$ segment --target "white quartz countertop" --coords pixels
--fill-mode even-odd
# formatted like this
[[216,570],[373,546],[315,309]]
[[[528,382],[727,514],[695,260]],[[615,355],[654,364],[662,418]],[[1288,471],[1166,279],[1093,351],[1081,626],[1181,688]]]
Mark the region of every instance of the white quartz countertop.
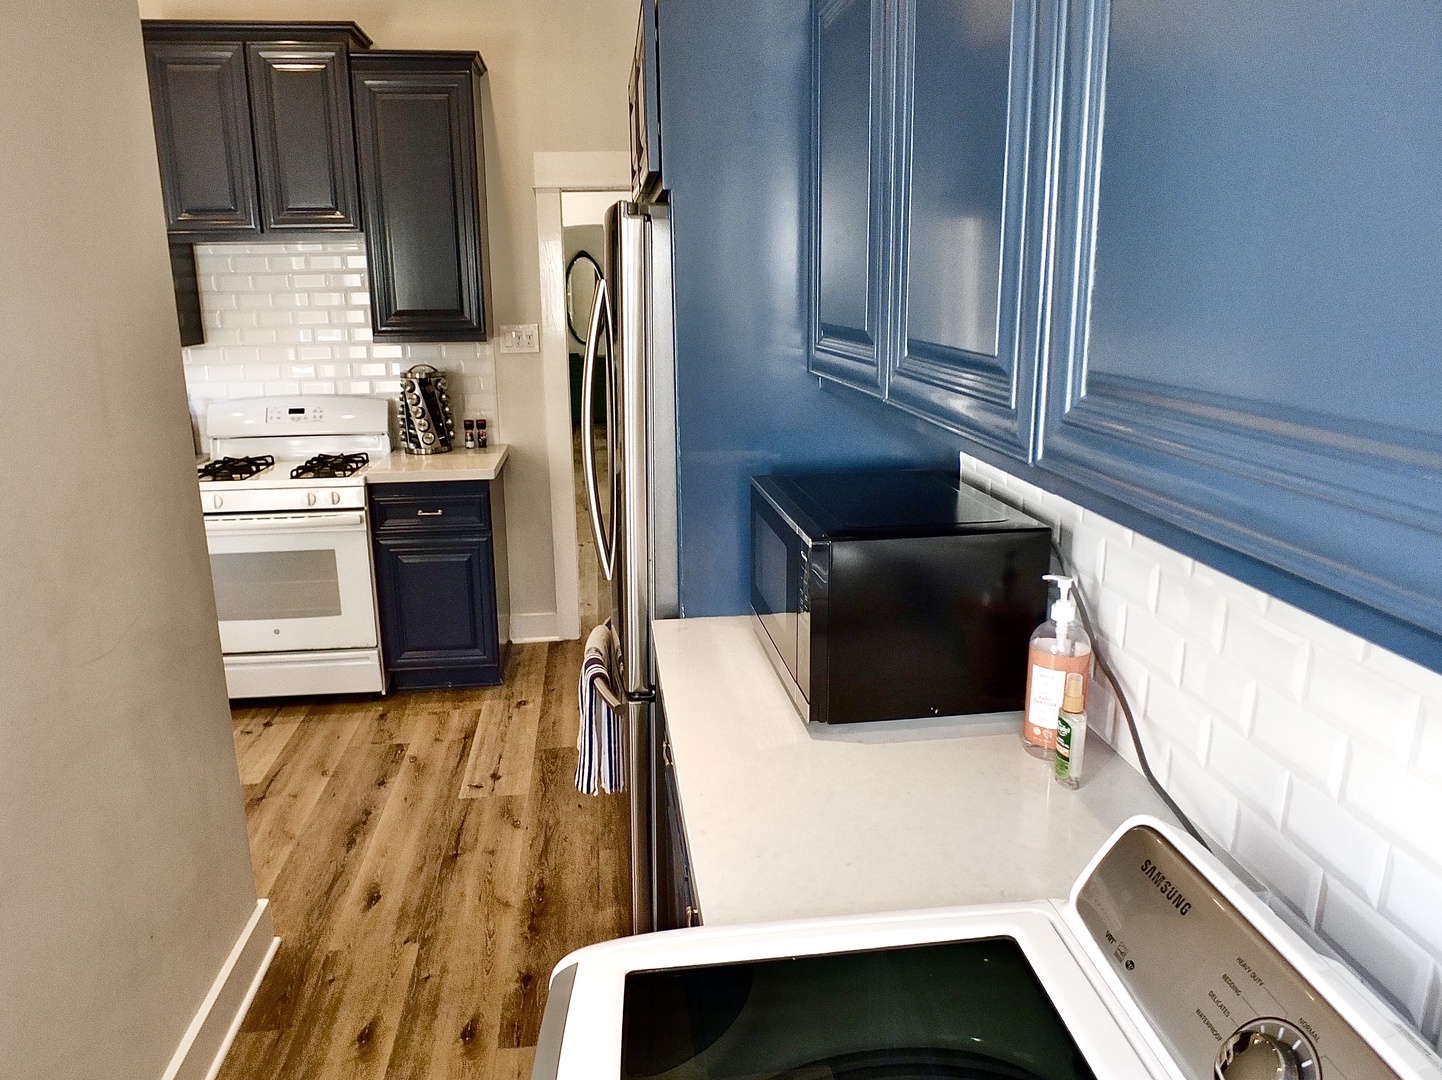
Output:
[[385,483],[423,481],[493,480],[500,474],[509,453],[509,447],[505,444],[496,444],[480,450],[459,448],[448,453],[431,455],[410,455],[400,450],[393,451],[387,457],[375,460],[364,473],[367,483]]
[[1051,779],[1050,764],[1027,755],[1020,745],[1020,713],[982,719],[951,718],[830,727],[803,723],[770,665],[746,617],[657,621],[655,647],[697,897],[706,925],[1063,897],[1090,858],[1121,821],[1143,811],[1174,820],[1140,775],[1093,733],[1087,747],[1087,775],[1078,791],[1067,790]]

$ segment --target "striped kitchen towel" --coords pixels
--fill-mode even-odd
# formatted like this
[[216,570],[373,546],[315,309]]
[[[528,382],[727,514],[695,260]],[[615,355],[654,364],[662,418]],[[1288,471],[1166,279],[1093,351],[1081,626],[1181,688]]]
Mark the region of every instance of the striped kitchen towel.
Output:
[[603,696],[599,687],[603,685],[615,692],[610,679],[612,633],[608,622],[595,628],[587,638],[578,687],[580,719],[577,743],[578,759],[575,781],[578,792],[591,795],[621,792],[625,787],[625,753],[622,717]]

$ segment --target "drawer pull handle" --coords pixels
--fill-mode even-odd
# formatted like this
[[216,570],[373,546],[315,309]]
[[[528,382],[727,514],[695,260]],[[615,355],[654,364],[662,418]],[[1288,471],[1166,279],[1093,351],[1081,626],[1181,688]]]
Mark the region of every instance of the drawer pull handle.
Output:
[[438,509],[434,510],[417,510],[417,516],[426,517],[435,517],[442,516],[444,512],[443,509]]

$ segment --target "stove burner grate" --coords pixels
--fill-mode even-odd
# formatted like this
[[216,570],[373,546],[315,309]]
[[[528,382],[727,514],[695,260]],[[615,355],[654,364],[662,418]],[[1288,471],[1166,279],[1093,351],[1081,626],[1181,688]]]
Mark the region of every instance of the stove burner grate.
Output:
[[228,481],[249,479],[272,467],[274,463],[274,457],[269,455],[224,457],[210,461],[198,467],[197,472],[199,481]]
[[293,469],[290,474],[292,479],[342,478],[353,475],[368,464],[369,456],[363,452],[347,454],[317,454]]

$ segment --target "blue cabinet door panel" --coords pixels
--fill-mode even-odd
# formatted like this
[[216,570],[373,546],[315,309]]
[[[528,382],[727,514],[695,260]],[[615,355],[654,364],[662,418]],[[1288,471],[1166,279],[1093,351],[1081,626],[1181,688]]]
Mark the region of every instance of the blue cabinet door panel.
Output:
[[1439,635],[1442,631],[1442,366],[1436,359],[1442,332],[1442,8],[1417,0],[1354,7],[1299,0],[1241,7],[1218,0],[1179,6],[1151,0],[1078,0],[1073,4],[1063,102],[1055,302],[1040,464],[1098,492]]
[[982,0],[962,5],[949,0],[910,0],[901,9],[896,142],[899,302],[889,401],[1008,454],[1027,460],[1032,448],[1042,276],[1046,249],[1045,210],[1056,20],[1052,4],[1030,0]]
[[815,270],[811,360],[812,370],[876,394],[884,393],[880,329],[884,319],[882,288],[886,273],[884,114],[887,107],[885,4],[880,0],[825,0],[816,5],[814,39],[816,78],[815,110],[813,260]]

